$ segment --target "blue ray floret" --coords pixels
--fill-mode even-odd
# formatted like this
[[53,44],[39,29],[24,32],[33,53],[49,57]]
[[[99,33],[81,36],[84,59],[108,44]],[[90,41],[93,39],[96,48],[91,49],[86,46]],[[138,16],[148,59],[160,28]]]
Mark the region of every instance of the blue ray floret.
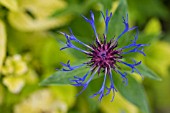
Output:
[[124,64],[132,69],[132,73],[136,71],[137,73],[141,75],[137,68],[134,66],[137,66],[141,64],[141,61],[137,62],[134,60],[133,59],[134,64],[131,64],[121,61],[122,64]]
[[85,20],[87,22],[91,24],[89,25],[91,25],[93,30],[96,37],[96,41],[99,42],[100,42],[99,38],[98,37],[97,30],[96,32],[95,24],[94,15],[92,11],[90,11],[91,15],[91,19],[89,19],[82,15],[82,16]]
[[113,101],[115,93],[115,90],[117,93],[116,87],[115,89],[114,82],[112,77],[112,73],[110,69],[109,75],[110,81],[110,85],[109,89],[106,85],[106,91],[107,89],[106,95],[108,95],[112,90],[113,94],[111,101]]
[[128,19],[128,13],[126,16],[126,20],[124,17],[122,17],[123,21],[125,27],[123,32],[118,36],[116,40],[118,40],[121,36],[127,32],[131,31],[132,30],[137,29],[137,26],[135,26],[131,28],[129,28]]
[[104,93],[105,86],[107,74],[107,67],[105,71],[104,79],[101,89],[96,93],[91,96],[92,97],[99,95],[100,95],[99,98],[99,100],[101,100],[105,94]]
[[[76,82],[75,84],[71,84],[75,86],[82,86],[84,88],[79,92],[79,94],[76,95],[78,95],[81,94],[87,87],[93,78],[94,76],[97,73],[97,70],[94,71],[88,80],[85,83],[84,80],[81,79],[77,81],[74,81],[74,82]],[[86,78],[90,71],[91,72],[91,70],[90,70],[88,73],[86,73],[86,75],[83,78],[85,77]],[[72,80],[73,81],[73,80]]]
[[103,13],[102,11],[101,13],[105,22],[105,33],[104,34],[106,35],[108,31],[108,25],[110,20],[112,16],[112,14],[111,12],[109,16],[108,14],[108,10],[106,10],[106,18]]
[[[123,72],[118,64],[122,64],[130,68],[132,73],[136,72],[137,73],[142,76],[138,69],[137,68],[141,63],[141,61],[137,62],[132,58],[133,63],[131,63],[125,62],[126,57],[122,55],[126,54],[135,53],[139,53],[145,56],[144,49],[145,46],[148,46],[148,44],[139,44],[137,43],[138,35],[138,30],[137,26],[131,27],[130,29],[128,21],[128,16],[127,14],[125,19],[123,16],[123,23],[125,27],[121,34],[117,37],[114,39],[113,37],[111,40],[107,41],[108,26],[110,21],[111,21],[112,15],[107,9],[105,15],[102,11],[101,13],[104,20],[105,26],[105,30],[103,34],[103,40],[99,40],[97,31],[95,25],[95,20],[94,15],[92,11],[90,11],[90,19],[82,15],[86,22],[88,22],[91,26],[94,32],[95,38],[95,43],[90,45],[88,45],[82,42],[76,38],[71,29],[69,29],[70,33],[68,34],[61,32],[60,33],[66,37],[66,43],[65,47],[64,47],[59,50],[63,50],[67,48],[71,48],[79,51],[82,52],[87,55],[87,62],[84,63],[76,66],[71,66],[70,61],[69,61],[65,64],[66,63],[62,63],[60,64],[64,67],[62,69],[58,69],[58,70],[67,72],[70,71],[77,70],[82,67],[85,66],[90,70],[82,76],[84,77],[79,77],[79,75],[75,75],[73,79],[70,80],[71,84],[78,87],[82,87],[82,89],[79,93],[78,95],[82,93],[88,86],[96,74],[97,73],[99,74],[104,73],[104,77],[103,82],[99,91],[92,95],[91,97],[99,96],[98,100],[101,101],[103,97],[111,93],[112,91],[113,95],[111,101],[113,101],[115,93],[117,91],[114,84],[113,75],[112,73],[113,71],[120,75],[123,80],[122,81],[127,85],[128,85],[127,72]],[[131,41],[131,43],[121,48],[118,45],[118,40],[126,33],[133,30],[137,31],[134,37],[134,40]],[[73,41],[82,45],[87,48],[85,49],[87,50],[81,49],[72,43],[72,41]],[[106,79],[109,79],[110,83],[110,84],[109,88],[106,84]],[[128,49],[128,51],[125,50]]]
[[122,73],[121,71],[117,70],[115,71],[120,74],[123,80],[123,84],[124,82],[126,86],[128,82],[126,75],[127,77],[127,73],[126,72]]
[[126,52],[123,52],[123,54],[127,54],[131,53],[136,52],[143,54],[145,57],[146,55],[143,51],[145,46],[148,46],[148,44],[137,44],[137,41],[136,43],[138,36],[138,31],[137,29],[136,34],[134,37],[134,40],[132,40],[132,43],[128,45],[123,47],[122,49],[126,49],[134,47],[133,49]]
[[[61,62],[61,65],[64,67],[60,70],[65,71],[71,71],[81,67],[85,65],[86,64],[81,64],[77,66],[70,66],[70,60],[66,63],[68,64],[65,64]],[[58,68],[57,70],[59,70]]]

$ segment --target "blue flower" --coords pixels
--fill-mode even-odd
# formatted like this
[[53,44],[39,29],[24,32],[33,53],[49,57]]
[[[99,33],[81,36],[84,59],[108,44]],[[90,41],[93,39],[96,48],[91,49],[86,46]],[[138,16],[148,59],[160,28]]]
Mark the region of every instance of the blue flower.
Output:
[[[103,34],[103,40],[98,39],[98,34],[95,27],[94,15],[92,11],[90,12],[91,16],[90,19],[89,19],[82,15],[86,22],[88,22],[91,26],[94,32],[95,36],[95,43],[91,45],[88,45],[82,42],[76,38],[71,29],[68,31],[70,31],[69,35],[63,32],[59,32],[66,37],[66,46],[60,49],[63,50],[67,48],[71,48],[77,50],[86,54],[88,58],[91,58],[86,62],[77,66],[71,66],[69,60],[66,64],[62,63],[60,64],[64,67],[59,71],[72,71],[84,66],[88,66],[90,68],[88,72],[82,77],[76,76],[73,77],[75,78],[71,80],[72,85],[80,87],[82,87],[82,89],[79,94],[80,94],[86,89],[93,78],[96,74],[96,73],[100,74],[102,70],[103,73],[104,71],[104,79],[102,84],[101,87],[98,92],[97,92],[90,97],[93,97],[99,95],[99,100],[101,101],[104,96],[109,94],[111,91],[113,94],[111,102],[112,101],[113,101],[116,90],[113,79],[112,71],[114,71],[120,75],[123,81],[126,85],[128,84],[127,73],[120,70],[119,64],[122,64],[130,68],[132,73],[137,72],[140,76],[141,74],[139,71],[136,67],[141,64],[141,61],[138,62],[133,59],[132,58],[133,63],[128,63],[124,61],[123,60],[124,56],[122,55],[126,54],[135,53],[139,53],[145,56],[144,49],[144,47],[148,45],[146,44],[139,44],[137,43],[138,35],[138,27],[136,26],[130,28],[128,22],[128,16],[127,14],[125,19],[123,16],[124,31],[123,29],[122,33],[115,38],[113,38],[109,41],[107,41],[107,38],[108,26],[112,16],[112,13],[109,14],[107,9],[106,11],[106,15],[105,15],[101,12],[103,18],[105,23],[105,31]],[[125,46],[121,48],[118,47],[118,40],[126,33],[133,30],[136,30],[136,33],[134,37],[134,41],[133,39],[130,44]],[[86,50],[80,49],[71,42],[75,42],[81,44],[87,48]],[[106,85],[106,79],[110,79],[110,85],[108,88]],[[88,80],[87,76],[90,76]]]

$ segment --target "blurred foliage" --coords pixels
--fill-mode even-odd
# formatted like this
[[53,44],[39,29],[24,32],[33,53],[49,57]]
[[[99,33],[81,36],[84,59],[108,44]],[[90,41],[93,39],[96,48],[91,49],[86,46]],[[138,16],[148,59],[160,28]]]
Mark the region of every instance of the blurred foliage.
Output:
[[[169,113],[170,109],[169,89],[170,85],[170,58],[170,25],[169,21],[170,17],[170,4],[169,0],[141,0],[143,1],[132,0],[63,0],[0,0],[0,113],[84,113]],[[116,80],[115,84],[119,92],[117,92],[114,101],[110,102],[111,95],[103,99],[102,102],[98,102],[96,98],[92,99],[88,97],[97,90],[98,90],[103,80],[102,76],[93,80],[87,91],[85,91],[82,95],[75,97],[77,93],[80,89],[69,85],[45,86],[40,86],[40,82],[51,75],[56,71],[55,68],[61,68],[60,62],[65,62],[70,59],[72,64],[80,63],[75,61],[80,58],[82,62],[86,56],[82,56],[81,54],[74,54],[74,50],[59,51],[63,44],[64,40],[63,36],[59,35],[57,31],[64,31],[68,32],[68,27],[71,27],[76,37],[85,42],[86,43],[91,43],[94,38],[93,32],[89,25],[81,18],[81,14],[88,16],[91,9],[95,14],[95,20],[98,32],[103,33],[104,25],[100,12],[108,9],[114,13],[112,20],[109,26],[109,38],[118,35],[123,28],[122,19],[120,19],[128,13],[129,15],[130,26],[136,25],[139,26],[140,32],[138,41],[142,43],[148,43],[149,45],[146,49],[147,57],[142,57],[141,55],[131,54],[140,60],[142,59],[144,67],[138,67],[142,71],[145,78],[143,81],[135,75],[128,76],[129,82],[128,86],[124,86],[118,76],[114,76]],[[50,81],[45,80],[45,84],[56,85],[56,80],[63,84],[69,83],[69,78],[78,73],[83,73],[87,70],[83,69],[79,72],[74,72],[71,74],[63,74],[50,79]],[[121,44],[124,44],[133,37],[130,33],[124,36],[125,40],[121,40]],[[161,77],[162,81],[155,81],[152,79],[160,80]]]
[[5,57],[6,47],[6,35],[5,26],[3,22],[3,21],[0,20],[0,52],[1,50],[0,59],[0,71],[2,71],[1,67],[2,68],[3,61]]

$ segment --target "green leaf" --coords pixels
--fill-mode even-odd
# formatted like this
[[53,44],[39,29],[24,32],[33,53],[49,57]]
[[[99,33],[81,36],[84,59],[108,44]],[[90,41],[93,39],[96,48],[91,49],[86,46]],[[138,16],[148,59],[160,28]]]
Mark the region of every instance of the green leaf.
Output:
[[127,9],[127,5],[126,0],[120,0],[119,3],[119,4],[114,14],[111,19],[110,23],[109,24],[109,28],[107,29],[109,29],[108,33],[108,37],[109,39],[113,38],[114,34],[116,37],[123,31],[124,27],[122,17],[122,16],[126,16],[126,14],[128,10]]
[[70,81],[71,78],[72,80],[74,75],[75,76],[83,77],[83,75],[85,75],[88,71],[89,69],[85,67],[81,67],[81,68],[71,71],[64,72],[62,71],[58,71],[53,74],[48,78],[41,82],[40,85],[44,86],[49,85],[61,85],[68,84],[72,83]]
[[103,11],[104,13],[107,9],[111,9],[113,0],[100,0],[100,1],[103,6]]
[[6,52],[6,32],[5,23],[4,25],[3,21],[0,20],[0,73],[1,71],[1,70],[4,58],[5,58]]
[[151,78],[152,79],[161,81],[162,79],[153,71],[148,67],[146,65],[142,64],[138,66],[138,68],[141,74],[145,77]]
[[[116,73],[112,75],[114,75],[114,82],[118,90],[122,95],[123,96],[129,101],[138,107],[144,113],[149,113],[149,110],[147,101],[145,93],[144,94],[144,89],[141,84],[138,83],[135,79],[130,76],[126,77],[128,78],[128,84],[126,87],[123,83],[122,85],[122,80],[120,76],[116,76],[118,75]],[[67,72],[58,71],[53,74],[48,78],[41,82],[40,85],[44,86],[51,85],[58,85],[71,84],[70,79],[73,79],[73,76],[77,76],[82,77],[89,69],[85,67],[83,67],[73,71]],[[93,77],[93,80],[99,77],[101,77],[104,75],[102,74],[102,75]],[[149,69],[146,70],[149,70],[148,73],[152,73],[153,74]],[[149,75],[149,77],[154,76],[156,75]],[[143,69],[144,71],[144,68],[140,68]],[[141,72],[144,73],[146,72]]]
[[129,75],[127,76],[128,80],[128,83],[126,87],[122,82],[122,81],[121,77],[114,74],[113,75],[116,75],[114,76],[113,76],[115,85],[116,87],[123,97],[124,97],[129,101],[135,105],[144,113],[150,113],[147,100],[146,96],[144,92],[144,89],[141,84],[138,83],[134,78]]
[[[67,72],[62,71],[58,71],[53,74],[49,77],[41,82],[40,85],[44,86],[53,85],[62,85],[71,84],[71,83],[70,79],[74,79],[74,75],[75,76],[83,77],[89,70],[90,69],[86,66],[83,66],[83,67],[76,69],[72,71],[65,71]],[[83,63],[87,61],[84,60],[79,60],[77,64],[77,62],[72,64],[71,62],[72,67],[73,66],[75,66]],[[96,76],[94,76],[92,80],[102,77],[104,74],[100,74],[100,76],[97,76],[97,73]],[[89,76],[85,79],[89,79],[87,78],[90,77],[90,73]]]

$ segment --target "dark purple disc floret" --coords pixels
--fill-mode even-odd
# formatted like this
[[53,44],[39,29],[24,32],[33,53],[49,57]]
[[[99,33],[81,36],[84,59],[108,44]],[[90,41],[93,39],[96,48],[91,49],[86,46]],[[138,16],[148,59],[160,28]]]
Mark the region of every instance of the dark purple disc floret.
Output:
[[[127,77],[126,79],[127,73],[125,72],[121,72],[119,64],[122,64],[129,67],[132,71],[130,72],[134,73],[135,72],[141,75],[137,68],[135,67],[141,64],[141,61],[137,62],[133,59],[132,58],[133,63],[128,63],[123,60],[124,59],[123,55],[132,53],[136,52],[140,53],[145,56],[145,53],[143,52],[144,48],[148,44],[139,44],[136,42],[138,37],[138,28],[135,26],[131,28],[129,28],[128,19],[128,15],[126,16],[126,20],[123,16],[123,23],[125,27],[122,33],[115,38],[113,38],[109,41],[105,40],[107,39],[107,35],[109,22],[112,16],[112,13],[108,14],[108,9],[106,12],[106,17],[101,11],[105,24],[105,31],[103,34],[103,40],[99,40],[98,35],[96,31],[94,20],[94,15],[92,11],[90,12],[91,14],[91,18],[89,19],[82,15],[82,16],[85,20],[87,22],[91,25],[95,35],[95,43],[91,45],[88,45],[82,42],[75,37],[71,29],[70,28],[70,33],[69,35],[63,32],[59,32],[62,34],[66,37],[67,41],[65,47],[61,48],[61,50],[68,48],[72,48],[81,52],[82,52],[87,55],[88,59],[88,61],[84,63],[77,66],[71,66],[69,60],[66,64],[62,63],[60,64],[64,67],[60,70],[63,71],[71,71],[79,68],[85,66],[89,66],[89,71],[82,77],[76,76],[75,75],[73,80],[71,80],[73,86],[82,86],[83,88],[80,92],[79,94],[83,92],[87,87],[97,72],[98,74],[103,73],[104,73],[104,79],[101,87],[98,92],[91,96],[92,97],[99,95],[99,100],[100,100],[104,97],[102,96],[108,95],[111,91],[113,92],[112,101],[114,98],[115,91],[117,91],[114,85],[114,83],[112,75],[112,71],[114,71],[119,74],[120,74],[126,85],[127,83]],[[123,35],[132,30],[136,30],[136,35],[135,33],[134,39],[131,44],[125,46],[121,48],[118,47],[118,41],[122,36]],[[81,44],[87,48],[86,50],[81,49],[73,44],[72,41],[76,42],[80,44]],[[106,85],[106,81],[107,77],[110,81],[110,85],[108,88]],[[88,75],[91,76],[86,80]],[[128,51],[124,50],[128,49]]]
[[119,45],[118,44],[116,40],[112,40],[107,43],[106,40],[106,38],[104,38],[104,41],[99,43],[93,44],[92,46],[93,50],[89,51],[91,52],[86,54],[92,59],[87,63],[87,64],[92,67],[96,67],[95,68],[99,67],[98,72],[99,75],[101,69],[105,70],[107,67],[107,69],[109,73],[110,69],[115,69],[115,66],[117,62],[121,59],[122,59],[122,54],[121,56],[122,51],[121,49],[117,49],[115,48]]

